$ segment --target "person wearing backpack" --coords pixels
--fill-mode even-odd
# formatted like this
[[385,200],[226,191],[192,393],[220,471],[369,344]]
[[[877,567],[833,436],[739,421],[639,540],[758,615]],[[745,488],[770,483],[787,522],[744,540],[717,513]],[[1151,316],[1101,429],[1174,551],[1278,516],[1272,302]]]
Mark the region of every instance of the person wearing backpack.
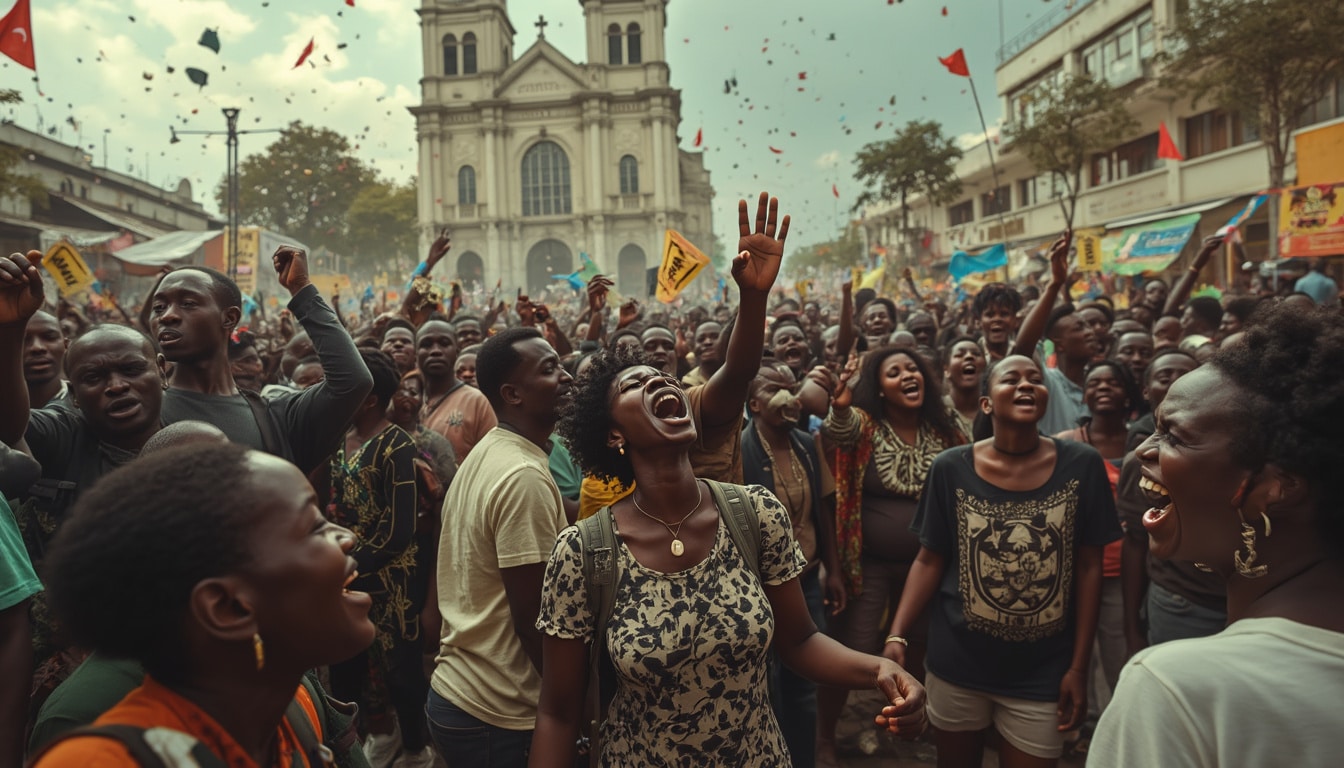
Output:
[[[696,479],[688,455],[698,436],[687,398],[677,380],[647,364],[641,351],[600,352],[576,384],[558,429],[585,473],[634,485],[634,492],[561,533],[547,566],[538,627],[542,632],[545,670],[529,768],[572,767],[582,722],[601,721],[590,733],[600,744],[591,748],[597,765],[674,765],[789,766],[789,752],[769,702],[767,671],[771,645],[792,669],[817,682],[851,688],[878,687],[889,701],[875,722],[904,737],[915,737],[925,728],[924,689],[904,669],[888,660],[850,650],[816,630],[798,582],[806,563],[795,541],[788,512],[767,490]],[[609,664],[615,668],[614,699],[598,712],[585,707],[585,692],[597,694],[599,671]]]

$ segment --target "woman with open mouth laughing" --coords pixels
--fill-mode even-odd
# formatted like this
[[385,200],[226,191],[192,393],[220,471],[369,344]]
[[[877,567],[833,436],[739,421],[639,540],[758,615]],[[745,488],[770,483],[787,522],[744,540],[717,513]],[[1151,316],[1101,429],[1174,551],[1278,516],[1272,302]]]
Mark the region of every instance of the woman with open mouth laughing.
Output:
[[1154,505],[1142,518],[1154,556],[1195,562],[1226,579],[1228,627],[1215,636],[1162,643],[1137,653],[1124,669],[1115,696],[1099,724],[1089,752],[1089,766],[1166,765],[1199,766],[1338,766],[1344,743],[1339,714],[1324,703],[1344,699],[1344,505],[1338,474],[1344,458],[1339,429],[1344,422],[1344,319],[1336,313],[1302,311],[1281,305],[1254,319],[1242,340],[1224,348],[1210,362],[1175,381],[1157,412],[1156,431],[1137,451],[1143,477],[1139,484]]
[[320,689],[304,681],[307,670],[343,661],[366,649],[374,640],[370,595],[349,588],[357,576],[352,532],[325,520],[304,474],[286,460],[234,444],[201,444],[142,457],[106,476],[78,501],[72,518],[59,532],[45,561],[45,578],[52,606],[77,644],[106,656],[138,660],[147,673],[143,683],[95,721],[95,734],[76,730],[35,760],[36,766],[141,766],[137,754],[158,753],[163,761],[237,766],[324,765],[333,755],[322,741],[340,741],[324,731],[319,711],[327,707]]
[[[610,617],[599,626],[603,606],[590,603],[597,576],[588,576],[584,566],[588,534],[573,526],[562,531],[547,567],[538,627],[543,631],[544,675],[530,767],[571,767],[589,679],[589,641],[601,642],[617,676],[614,694],[601,729],[600,766],[712,765],[789,767],[789,751],[770,706],[766,664],[772,647],[793,670],[814,681],[850,688],[879,688],[888,702],[876,722],[909,738],[923,731],[922,690],[917,681],[891,660],[854,652],[816,630],[798,581],[805,567],[788,512],[773,495],[760,486],[718,486],[693,474],[689,455],[698,433],[688,399],[675,378],[649,364],[643,353],[620,350],[598,353],[576,384],[558,428],[584,473],[634,486],[634,491],[579,524],[588,527],[605,517],[615,533],[608,556],[589,555],[612,568]],[[732,511],[735,504],[748,505],[756,514]],[[730,517],[758,524],[754,531]]]
[[[835,451],[831,454],[836,482],[836,540],[848,604],[832,617],[828,631],[842,643],[864,653],[881,652],[884,618],[900,595],[920,542],[909,530],[929,468],[938,453],[970,439],[956,424],[937,391],[931,391],[935,370],[910,347],[886,346],[867,353],[860,372],[857,358],[852,357],[842,374],[821,433]],[[818,766],[836,766],[834,732],[848,693],[842,689],[821,689],[818,698]],[[907,633],[914,647],[909,668],[921,676],[924,641],[922,624]],[[851,387],[848,381],[859,371],[858,383]]]
[[998,757],[1005,768],[1055,766],[1063,748],[1063,734],[1080,726],[1087,709],[1086,684],[1101,594],[1103,545],[1120,538],[1120,528],[1103,460],[1091,445],[1042,437],[1038,428],[1048,409],[1049,392],[1040,368],[1029,356],[1009,355],[992,366],[980,408],[994,430],[988,438],[943,452],[931,464],[914,525],[921,543],[895,614],[884,654],[902,663],[919,616],[930,609],[925,683],[930,696],[930,716],[942,768],[979,768],[991,724],[1003,735]]

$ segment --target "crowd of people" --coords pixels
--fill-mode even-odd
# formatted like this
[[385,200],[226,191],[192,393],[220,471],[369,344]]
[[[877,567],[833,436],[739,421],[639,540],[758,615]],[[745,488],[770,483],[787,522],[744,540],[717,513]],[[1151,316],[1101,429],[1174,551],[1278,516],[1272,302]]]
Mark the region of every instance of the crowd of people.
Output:
[[1044,284],[985,284],[973,296],[919,290],[910,272],[883,293],[849,283],[796,296],[777,284],[790,222],[766,193],[738,207],[739,244],[723,291],[662,305],[615,297],[607,277],[506,302],[435,290],[428,278],[452,246],[446,230],[430,247],[399,307],[348,313],[312,285],[305,252],[282,246],[271,260],[290,301],[276,316],[245,315],[239,286],[220,272],[194,265],[161,273],[136,317],[90,319],[45,295],[35,251],[0,261],[0,765],[459,766],[840,766],[848,747],[836,728],[851,690],[878,691],[871,727],[934,747],[940,767],[979,768],[989,747],[1006,768],[1055,765],[1067,753],[1094,766],[1332,764],[1344,743],[1326,703],[1344,692],[1344,502],[1329,476],[1344,463],[1344,314],[1320,271],[1295,295],[1192,296],[1200,273],[1223,242],[1210,237],[1173,286],[1156,277],[1074,301],[1069,233],[1050,246]]

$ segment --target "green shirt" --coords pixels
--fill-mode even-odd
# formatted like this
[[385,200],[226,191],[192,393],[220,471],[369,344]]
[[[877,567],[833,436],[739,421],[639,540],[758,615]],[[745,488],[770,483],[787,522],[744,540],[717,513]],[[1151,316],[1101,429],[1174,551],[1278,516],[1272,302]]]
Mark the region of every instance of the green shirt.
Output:
[[4,498],[0,496],[0,612],[20,605],[42,590],[42,586],[35,573],[21,537],[14,514]]

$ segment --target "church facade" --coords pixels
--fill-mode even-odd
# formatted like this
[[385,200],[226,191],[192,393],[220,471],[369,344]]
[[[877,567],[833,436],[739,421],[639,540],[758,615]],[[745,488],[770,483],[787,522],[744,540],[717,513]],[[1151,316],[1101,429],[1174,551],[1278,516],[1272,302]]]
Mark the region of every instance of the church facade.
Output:
[[416,118],[419,153],[418,213],[424,246],[444,227],[452,228],[454,248],[440,269],[439,278],[461,279],[465,285],[492,286],[499,280],[506,291],[538,292],[581,267],[579,253],[587,252],[603,272],[614,277],[620,293],[644,297],[646,269],[658,266],[666,228],[676,229],[708,254],[712,246],[712,188],[702,155],[679,149],[680,92],[670,87],[664,36],[667,0],[582,0],[588,61],[572,62],[545,39],[546,19],[537,19],[537,40],[519,56],[514,56],[515,31],[503,0],[422,0],[420,9],[423,45],[422,103],[410,109]]

